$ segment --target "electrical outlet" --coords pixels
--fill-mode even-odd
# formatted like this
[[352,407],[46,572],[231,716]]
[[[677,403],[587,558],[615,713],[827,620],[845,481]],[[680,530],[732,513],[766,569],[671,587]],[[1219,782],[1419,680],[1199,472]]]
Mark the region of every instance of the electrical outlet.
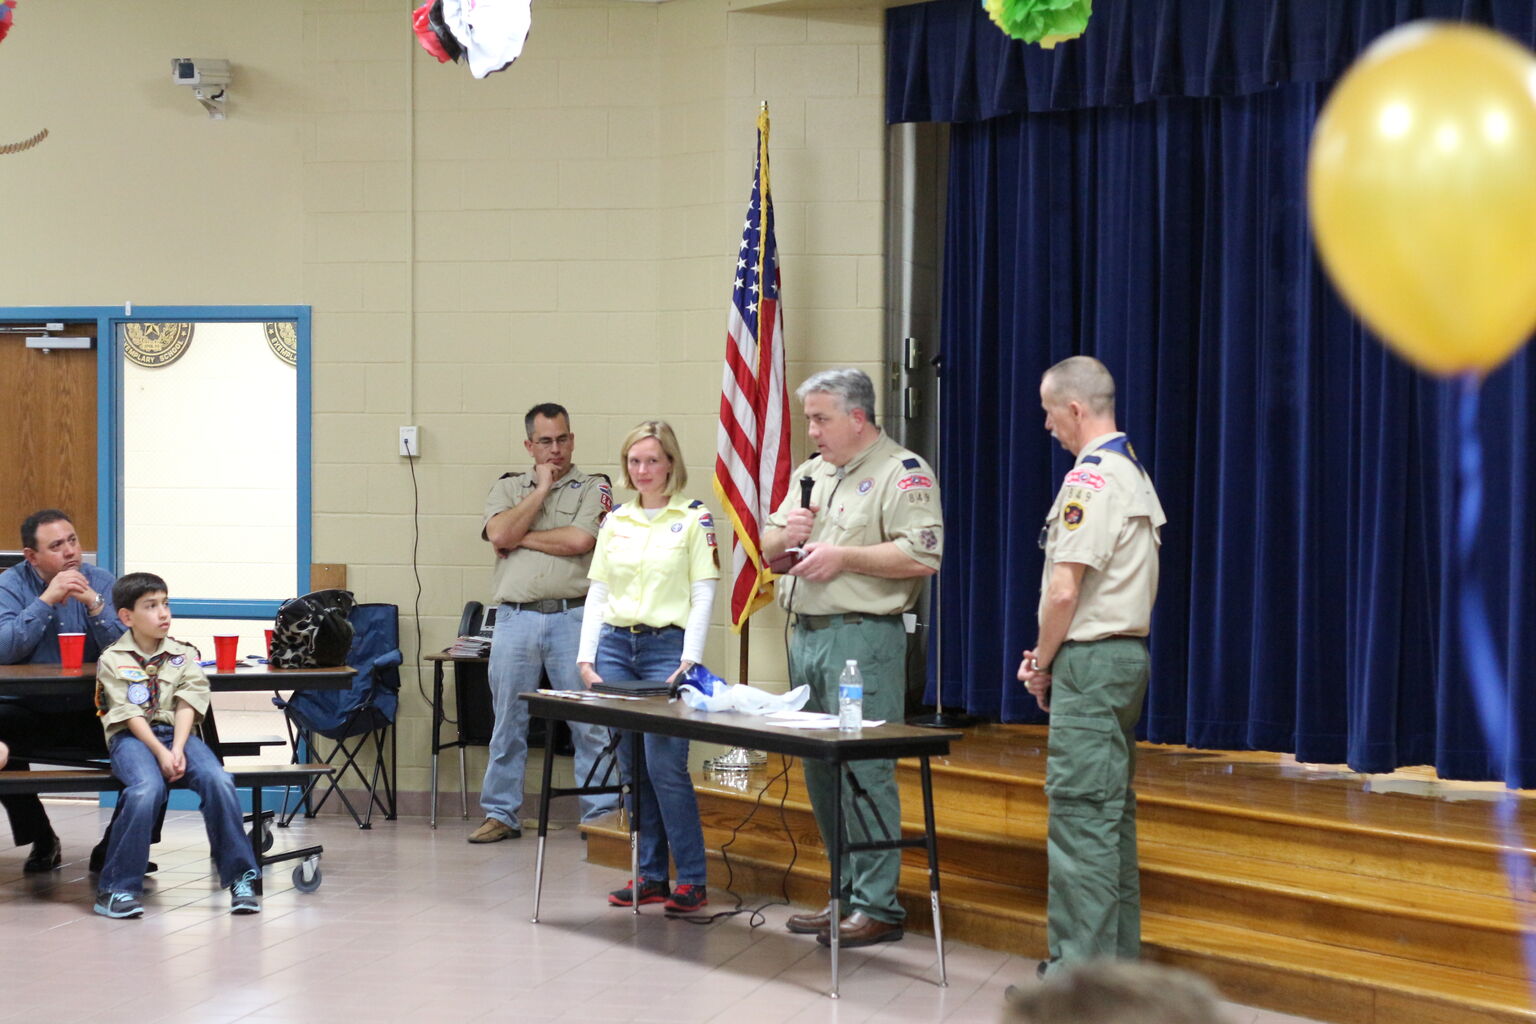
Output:
[[415,426],[400,426],[399,430],[398,455],[408,457],[419,457],[421,454],[419,438],[419,428]]

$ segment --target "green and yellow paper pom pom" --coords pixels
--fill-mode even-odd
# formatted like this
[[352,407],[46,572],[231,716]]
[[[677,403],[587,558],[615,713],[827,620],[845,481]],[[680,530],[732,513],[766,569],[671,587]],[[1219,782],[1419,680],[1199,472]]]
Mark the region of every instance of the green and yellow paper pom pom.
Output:
[[1092,0],[983,0],[983,7],[993,22],[1009,36],[1050,49],[1059,42],[1078,38],[1083,32],[1091,15]]

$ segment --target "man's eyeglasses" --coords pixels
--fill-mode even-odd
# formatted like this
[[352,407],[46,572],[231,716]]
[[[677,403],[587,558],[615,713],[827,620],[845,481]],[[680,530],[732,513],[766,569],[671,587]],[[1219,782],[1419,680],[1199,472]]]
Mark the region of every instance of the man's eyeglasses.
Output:
[[556,446],[563,447],[567,446],[572,442],[573,438],[572,434],[566,433],[553,438],[547,437],[532,438],[531,443],[536,446],[546,450]]

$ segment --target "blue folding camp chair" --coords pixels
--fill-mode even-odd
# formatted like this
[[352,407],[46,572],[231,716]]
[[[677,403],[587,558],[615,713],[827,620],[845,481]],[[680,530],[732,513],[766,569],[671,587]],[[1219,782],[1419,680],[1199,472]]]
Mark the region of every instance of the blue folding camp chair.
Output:
[[[346,661],[357,672],[350,690],[296,690],[286,701],[274,696],[273,703],[284,711],[297,764],[303,759],[334,765],[337,771],[325,781],[327,788],[317,801],[313,795],[319,779],[307,784],[291,812],[285,795],[281,825],[286,826],[300,809],[313,818],[333,793],[337,794],[360,829],[369,829],[375,806],[391,821],[397,817],[395,782],[397,761],[394,722],[398,705],[399,669],[402,659],[398,637],[398,607],[392,604],[359,604],[347,615],[355,630]],[[343,786],[350,772],[367,794],[366,811],[361,814]],[[357,761],[366,750],[372,751],[371,775]],[[320,749],[326,740],[331,741],[328,752]]]

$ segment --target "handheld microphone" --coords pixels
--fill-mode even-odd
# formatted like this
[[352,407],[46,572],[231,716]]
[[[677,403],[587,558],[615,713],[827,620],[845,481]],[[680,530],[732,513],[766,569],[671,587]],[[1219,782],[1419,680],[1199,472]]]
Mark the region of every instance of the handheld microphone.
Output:
[[[769,562],[768,567],[774,573],[783,574],[788,572],[799,560],[802,554],[801,549],[798,545],[787,549],[776,558]],[[800,479],[801,498],[800,507],[808,510],[811,506],[811,495],[814,485],[814,479],[810,476],[805,476]]]

